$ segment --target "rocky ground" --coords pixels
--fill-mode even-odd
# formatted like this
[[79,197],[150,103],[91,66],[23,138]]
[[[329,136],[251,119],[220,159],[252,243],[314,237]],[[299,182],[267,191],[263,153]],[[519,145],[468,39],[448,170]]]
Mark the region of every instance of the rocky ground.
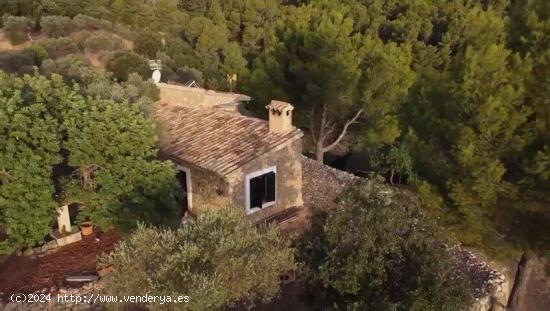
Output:
[[42,257],[18,256],[14,254],[11,256],[0,265],[0,299],[5,302],[9,300],[11,294],[20,293],[28,294],[37,292],[44,293],[42,292],[56,293],[62,289],[68,290],[73,287],[80,287],[82,284],[70,284],[65,281],[65,276],[69,275],[94,274],[96,273],[97,256],[114,248],[117,242],[122,238],[118,231],[112,231],[105,233],[101,233],[96,230],[93,235],[83,237],[82,241],[58,248],[53,252]]

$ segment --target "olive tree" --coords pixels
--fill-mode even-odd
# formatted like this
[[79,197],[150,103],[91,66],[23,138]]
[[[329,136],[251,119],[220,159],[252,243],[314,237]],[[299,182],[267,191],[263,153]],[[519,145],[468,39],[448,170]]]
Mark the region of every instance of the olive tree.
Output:
[[414,203],[397,204],[369,184],[360,184],[351,187],[345,191],[339,202],[339,208],[331,214],[320,214],[313,219],[311,228],[298,243],[298,259],[305,264],[313,289],[320,289],[322,304],[361,310],[457,310],[468,308],[470,293],[466,278],[453,265],[453,261],[445,249],[435,228]]
[[[274,226],[256,227],[249,222],[241,210],[229,207],[217,207],[201,212],[196,218],[183,225],[177,230],[163,229],[141,226],[125,241],[118,245],[114,251],[100,259],[101,266],[112,266],[113,272],[107,276],[105,292],[112,295],[167,295],[172,296],[187,295],[191,300],[187,303],[178,305],[181,309],[196,310],[216,310],[224,307],[242,304],[249,306],[255,302],[265,302],[276,296],[279,290],[279,274],[295,268],[293,254],[288,242]],[[151,309],[160,306],[157,304],[150,304]]]

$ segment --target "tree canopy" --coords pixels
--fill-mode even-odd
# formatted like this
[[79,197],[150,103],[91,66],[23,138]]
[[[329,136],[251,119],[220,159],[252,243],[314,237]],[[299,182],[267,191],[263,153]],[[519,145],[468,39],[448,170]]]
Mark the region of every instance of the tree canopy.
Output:
[[101,258],[101,265],[112,266],[114,272],[108,275],[105,291],[111,295],[163,295],[176,296],[184,294],[190,297],[189,303],[179,305],[185,310],[209,310],[240,305],[250,306],[259,302],[265,302],[276,296],[279,290],[279,275],[295,268],[293,253],[289,246],[289,241],[282,237],[277,228],[272,226],[259,228],[252,225],[244,216],[244,211],[231,207],[212,207],[176,230],[161,230],[149,227],[141,226],[125,241],[118,245],[114,252]]
[[[50,223],[59,205],[76,202],[85,207],[79,216],[89,218],[96,223],[107,227],[114,224],[131,225],[137,220],[159,223],[173,214],[174,201],[175,171],[172,163],[156,160],[156,138],[153,125],[142,112],[139,100],[131,104],[126,98],[121,102],[116,102],[111,98],[92,97],[81,93],[82,89],[66,85],[61,76],[53,74],[50,79],[35,74],[18,77],[0,73],[1,102],[0,111],[0,131],[5,138],[0,143],[0,218],[9,238],[1,243],[4,251],[13,247],[30,246],[43,239],[50,229]],[[97,78],[95,84],[102,79]]]
[[348,188],[341,197],[336,211],[329,214],[320,214],[315,217],[311,228],[298,243],[298,258],[309,270],[310,282],[317,285],[313,290],[320,291],[321,299],[318,303],[324,306],[332,305],[350,309],[433,310],[457,310],[468,309],[470,298],[470,285],[466,277],[452,265],[456,264],[443,247],[444,239],[420,207],[410,202],[388,201],[381,192],[373,191],[372,187],[364,183]]

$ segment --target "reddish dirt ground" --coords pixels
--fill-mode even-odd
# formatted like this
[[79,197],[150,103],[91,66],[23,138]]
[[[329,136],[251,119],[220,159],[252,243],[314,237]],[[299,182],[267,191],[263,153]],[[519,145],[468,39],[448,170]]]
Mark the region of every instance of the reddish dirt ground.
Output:
[[[45,288],[69,286],[64,280],[65,275],[77,275],[85,273],[96,273],[96,260],[98,255],[112,250],[121,237],[119,231],[111,231],[106,233],[102,233],[95,230],[91,236],[83,236],[82,241],[59,248],[54,252],[44,257],[33,259],[23,256],[19,257],[15,255],[11,256],[0,265],[0,290],[3,294],[4,298],[9,296],[14,293],[31,293]],[[100,241],[95,241],[97,237]]]

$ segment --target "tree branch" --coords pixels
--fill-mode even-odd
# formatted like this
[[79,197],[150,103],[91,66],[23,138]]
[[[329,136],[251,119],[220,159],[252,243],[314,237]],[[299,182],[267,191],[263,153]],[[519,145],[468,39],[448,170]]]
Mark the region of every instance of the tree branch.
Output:
[[310,115],[310,133],[315,143],[316,141],[317,143],[317,135],[315,133],[315,129],[314,118],[315,120],[314,114],[314,110],[312,107]]
[[349,126],[354,123],[356,123],[356,121],[362,113],[362,109],[360,109],[355,115],[354,117],[346,122],[339,136],[329,145],[323,148],[323,152],[328,152],[334,148],[339,144],[346,134]]

